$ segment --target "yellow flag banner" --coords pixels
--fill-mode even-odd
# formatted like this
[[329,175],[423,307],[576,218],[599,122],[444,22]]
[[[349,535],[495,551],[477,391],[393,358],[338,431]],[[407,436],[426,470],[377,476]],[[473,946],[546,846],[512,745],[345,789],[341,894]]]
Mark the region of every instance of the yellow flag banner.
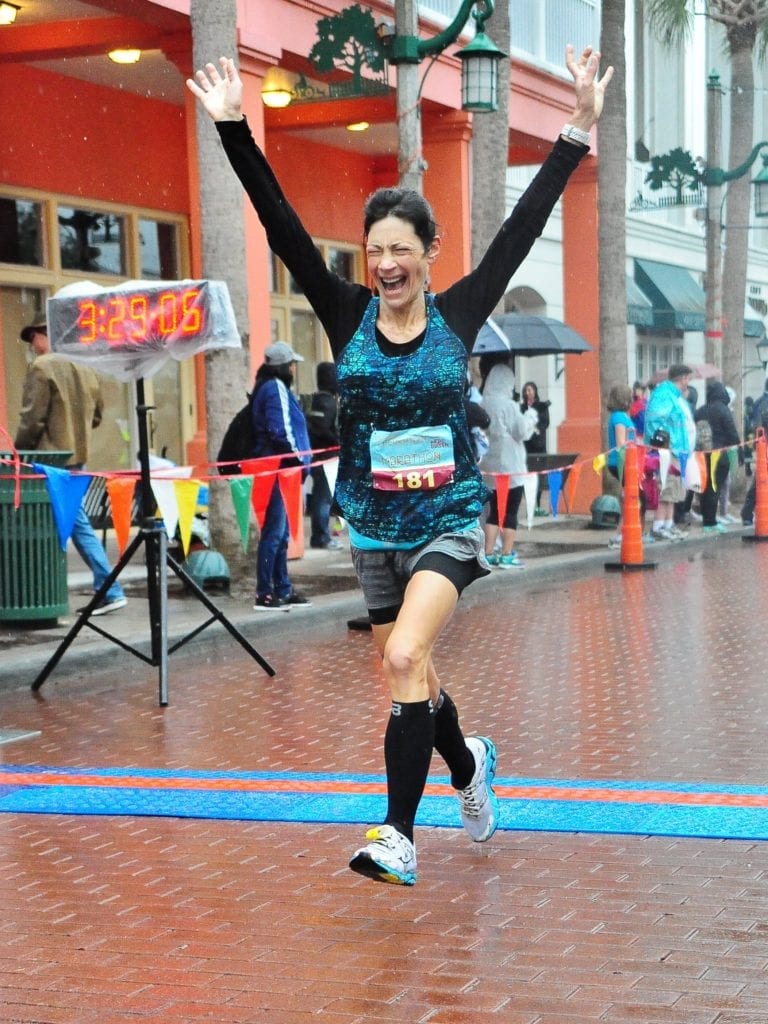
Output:
[[136,483],[135,478],[118,476],[106,479],[106,489],[109,499],[113,524],[120,555],[124,553],[130,534],[133,501]]
[[601,474],[606,465],[607,461],[606,453],[600,453],[594,457],[592,461],[592,468],[598,475]]
[[178,511],[178,524],[182,547],[185,557],[188,553],[191,538],[192,524],[195,512],[200,486],[199,482],[195,480],[174,480],[174,486]]
[[716,473],[716,468],[722,454],[721,450],[712,450],[710,457],[710,465],[711,485],[713,492],[717,492]]

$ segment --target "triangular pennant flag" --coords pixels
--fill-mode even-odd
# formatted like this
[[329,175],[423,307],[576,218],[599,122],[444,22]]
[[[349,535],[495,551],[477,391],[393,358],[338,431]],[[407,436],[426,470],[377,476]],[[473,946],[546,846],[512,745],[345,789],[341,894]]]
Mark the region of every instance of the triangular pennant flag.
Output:
[[174,486],[179,516],[179,530],[182,547],[185,557],[187,555],[191,538],[192,524],[196,508],[200,485],[199,481],[193,480],[174,480]]
[[600,453],[594,457],[592,463],[592,468],[598,475],[601,474],[606,465],[607,459],[605,453]]
[[624,468],[626,457],[626,450],[623,446],[617,449],[617,468],[619,481],[623,483],[624,473]]
[[721,450],[715,450],[711,452],[710,461],[710,471],[712,491],[717,493],[716,468],[722,454]]
[[247,553],[250,531],[250,504],[253,481],[253,476],[229,476],[230,490],[240,534],[243,551]]
[[503,528],[508,501],[508,497],[510,481],[510,474],[498,474],[496,477],[496,491],[498,514],[498,520],[499,526]]
[[539,481],[539,476],[535,473],[529,473],[523,479],[523,484],[526,503],[528,530],[533,527]]
[[700,483],[701,491],[705,491],[708,481],[708,461],[705,453],[697,450],[694,455],[699,468]]
[[179,520],[179,511],[173,479],[159,480],[153,477],[151,486],[154,497],[160,512],[168,538],[174,538]]
[[567,480],[565,485],[564,492],[568,509],[572,510],[574,506],[575,494],[582,468],[582,464],[576,462],[570,469]]
[[338,457],[333,459],[330,459],[322,463],[322,467],[324,471],[330,492],[334,493],[338,471],[339,461]]
[[733,475],[736,471],[738,466],[739,454],[738,448],[731,448],[727,451],[729,462],[729,472]]
[[683,479],[685,476],[686,467],[689,456],[687,452],[681,451],[679,455],[680,474]]
[[258,470],[254,472],[253,468],[246,470],[246,466],[253,467],[255,460],[248,463],[242,463],[243,471],[253,473],[253,484],[251,494],[251,503],[260,531],[263,527],[266,512],[275,482],[277,474],[277,468],[281,460],[279,456],[268,459],[258,460]]
[[65,550],[85,494],[93,476],[79,474],[74,476],[67,470],[47,465],[32,463],[34,470],[46,476],[46,484],[61,548]]
[[701,473],[701,466],[698,457],[699,453],[693,453],[694,457],[687,460],[685,471],[683,479],[687,490],[689,490],[700,493],[703,488]]
[[302,496],[302,467],[298,466],[278,472],[278,482],[285,506],[288,520],[290,534],[294,541],[298,538],[300,531],[300,525],[303,501]]
[[119,553],[122,555],[127,545],[130,533],[132,513],[132,507],[136,481],[131,477],[114,476],[106,479],[106,488],[110,503],[112,521],[114,526]]
[[553,519],[557,517],[558,503],[562,485],[562,470],[553,470],[548,473],[550,500],[551,511]]
[[668,449],[658,449],[659,461],[659,465],[660,487],[663,491],[669,469],[671,454]]

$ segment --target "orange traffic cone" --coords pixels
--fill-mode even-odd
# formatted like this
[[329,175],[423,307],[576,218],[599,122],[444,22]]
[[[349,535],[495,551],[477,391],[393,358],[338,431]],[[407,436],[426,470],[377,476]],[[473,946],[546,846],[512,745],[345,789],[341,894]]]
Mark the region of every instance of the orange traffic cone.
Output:
[[768,445],[765,432],[761,427],[757,429],[755,444],[755,506],[754,517],[755,531],[754,535],[743,536],[743,540],[749,542],[761,542],[768,541]]
[[625,451],[623,486],[624,491],[621,535],[622,539],[620,561],[616,563],[605,563],[606,571],[633,571],[656,568],[656,563],[643,561],[642,525],[640,519],[639,480],[637,445],[631,441],[627,445]]

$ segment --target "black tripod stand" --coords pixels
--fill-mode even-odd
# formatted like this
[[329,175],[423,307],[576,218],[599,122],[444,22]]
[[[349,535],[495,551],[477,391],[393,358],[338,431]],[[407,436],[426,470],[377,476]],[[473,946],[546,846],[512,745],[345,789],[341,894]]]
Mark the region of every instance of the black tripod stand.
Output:
[[[137,406],[141,495],[141,526],[110,574],[85,607],[49,661],[31,685],[33,691],[38,691],[83,627],[88,627],[152,666],[159,667],[159,702],[162,707],[168,705],[168,656],[200,633],[215,621],[219,621],[271,677],[275,675],[274,669],[211,601],[204,591],[169,553],[166,528],[155,519],[150,476],[147,413],[151,407],[145,405],[144,382],[140,377],[137,381]],[[93,611],[136,552],[143,545],[145,550],[151,643],[149,655],[107,632],[91,620]],[[167,623],[168,609],[167,570],[168,566],[211,614],[209,618],[188,633],[169,648]]]

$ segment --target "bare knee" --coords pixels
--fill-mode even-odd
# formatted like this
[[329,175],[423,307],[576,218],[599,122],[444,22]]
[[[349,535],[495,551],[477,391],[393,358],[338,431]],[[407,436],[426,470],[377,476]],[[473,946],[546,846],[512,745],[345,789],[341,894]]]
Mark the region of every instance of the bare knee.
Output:
[[426,669],[428,658],[428,651],[413,637],[399,637],[394,633],[389,639],[384,649],[383,660],[384,671],[388,679],[403,684],[418,682],[423,682],[426,678]]

